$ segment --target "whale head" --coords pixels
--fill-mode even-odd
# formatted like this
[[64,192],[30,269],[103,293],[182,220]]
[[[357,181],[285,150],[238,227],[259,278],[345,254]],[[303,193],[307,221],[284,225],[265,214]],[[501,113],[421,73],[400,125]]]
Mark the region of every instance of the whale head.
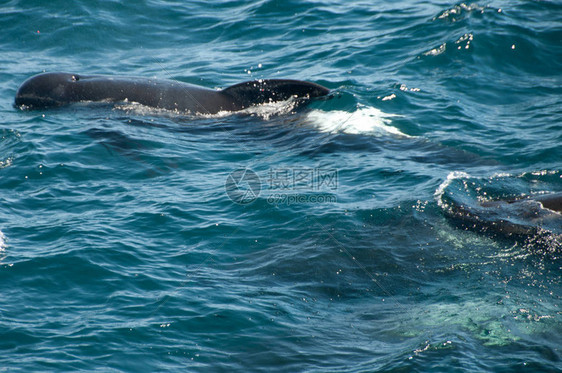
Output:
[[22,108],[41,108],[64,105],[74,101],[70,98],[72,91],[72,85],[80,79],[77,74],[61,73],[44,73],[32,77],[25,81],[17,91],[15,99],[15,106]]

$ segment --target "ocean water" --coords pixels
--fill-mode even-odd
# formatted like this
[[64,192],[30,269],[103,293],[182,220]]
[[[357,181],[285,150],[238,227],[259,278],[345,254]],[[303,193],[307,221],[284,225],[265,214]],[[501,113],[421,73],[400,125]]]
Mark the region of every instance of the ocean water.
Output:
[[[562,191],[562,4],[558,1],[496,1],[465,3],[446,1],[190,1],[10,1],[0,2],[0,276],[0,371],[162,371],[389,372],[562,371],[562,217],[540,208],[531,217],[516,202],[496,211],[485,206],[500,199],[523,199]],[[220,88],[251,79],[288,78],[313,81],[332,89],[331,99],[314,101],[298,111],[288,102],[212,116],[182,115],[129,103],[115,105],[86,103],[49,110],[27,111],[12,106],[16,90],[24,80],[44,70],[161,78]],[[498,220],[536,230],[522,236],[493,230]],[[454,213],[465,206],[479,213],[473,226],[459,224]]]

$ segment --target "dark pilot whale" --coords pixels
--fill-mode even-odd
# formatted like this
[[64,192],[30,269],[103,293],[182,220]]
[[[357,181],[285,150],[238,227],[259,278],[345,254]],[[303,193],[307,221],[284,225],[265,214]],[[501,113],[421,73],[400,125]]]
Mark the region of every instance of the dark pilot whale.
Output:
[[540,196],[533,198],[535,200],[540,203],[542,207],[562,214],[562,193],[551,193],[553,194],[548,194]]
[[295,98],[299,104],[308,99],[327,95],[330,91],[321,85],[304,81],[279,79],[250,81],[234,85],[221,90],[215,90],[190,84],[174,81],[143,78],[105,76],[101,75],[85,75],[57,72],[36,75],[25,81],[17,91],[15,101],[17,107],[32,109],[55,107],[83,101],[120,102],[136,102],[146,106],[189,113],[214,114],[223,111],[238,111],[252,106]]
[[562,226],[562,192],[513,199],[495,200],[483,202],[471,206],[450,200],[447,204],[446,214],[456,222],[463,229],[487,233],[514,238],[527,238],[549,228],[554,228],[553,232],[561,232]]

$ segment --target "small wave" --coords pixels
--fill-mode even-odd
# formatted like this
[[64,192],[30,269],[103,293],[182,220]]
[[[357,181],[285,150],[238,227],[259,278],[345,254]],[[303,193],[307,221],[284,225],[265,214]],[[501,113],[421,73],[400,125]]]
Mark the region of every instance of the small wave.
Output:
[[[252,106],[237,112],[220,112],[214,115],[214,116],[221,115],[221,116],[232,115],[233,113],[237,113],[260,117],[265,120],[269,120],[272,116],[285,115],[295,112],[294,111],[298,105],[299,101],[293,98],[287,99],[289,100],[268,103]],[[208,116],[213,117],[212,114]]]
[[467,179],[471,177],[468,173],[460,171],[454,171],[449,173],[447,177],[438,187],[434,193],[437,203],[440,207],[444,208],[443,196],[446,190],[454,180],[459,179]]
[[385,113],[378,109],[373,107],[360,107],[354,112],[341,111],[339,110],[329,111],[313,110],[307,113],[307,119],[315,125],[320,131],[330,133],[365,134],[380,136],[392,135],[406,137],[412,137],[402,132],[398,129],[390,125],[392,118],[398,115]]
[[455,22],[463,19],[473,12],[476,11],[483,13],[487,7],[483,7],[476,4],[468,4],[462,3],[457,5],[456,5],[443,11],[437,16],[433,18],[434,21],[438,19],[443,19],[451,22]]
[[[385,113],[375,107],[359,107],[355,112],[349,112],[340,110],[324,111],[315,109],[306,113],[305,118],[315,126],[320,132],[335,133],[360,134],[368,134],[378,136],[386,136],[391,135],[405,137],[413,137],[402,132],[398,129],[390,125],[391,118],[399,115]],[[283,101],[275,102],[252,106],[239,111],[222,111],[213,114],[195,113],[190,113],[150,107],[134,102],[128,102],[116,105],[115,109],[139,115],[154,115],[191,116],[201,118],[221,118],[237,114],[253,116],[266,120],[272,119],[272,117],[294,113],[300,101],[293,99]]]
[[123,102],[114,106],[114,109],[124,111],[130,114],[134,114],[144,116],[148,115],[169,116],[185,116],[197,118],[221,118],[230,116],[236,114],[255,116],[267,120],[274,116],[290,114],[295,110],[299,103],[298,100],[292,98],[284,101],[268,103],[252,106],[242,110],[236,111],[221,111],[212,114],[206,113],[200,113],[187,111],[173,110],[162,108],[156,108],[148,106],[135,102]]
[[[124,111],[128,114],[132,114],[142,116],[152,116],[150,115],[165,116],[190,115],[190,113],[183,112],[178,110],[173,110],[161,108],[157,108],[149,106],[144,105],[140,103],[132,101],[125,101],[118,103],[114,104],[113,109],[116,110]],[[85,103],[91,103],[89,102],[82,102]]]

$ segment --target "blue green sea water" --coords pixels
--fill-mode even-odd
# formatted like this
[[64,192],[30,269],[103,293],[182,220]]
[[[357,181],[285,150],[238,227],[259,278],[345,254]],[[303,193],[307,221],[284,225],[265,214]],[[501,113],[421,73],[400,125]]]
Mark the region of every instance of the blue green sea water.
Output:
[[[562,218],[553,212],[539,219],[509,208],[496,212],[483,209],[475,227],[460,226],[451,215],[451,206],[478,207],[499,199],[534,197],[562,191],[562,4],[558,1],[354,1],[276,0],[240,1],[69,1],[2,0],[0,10],[0,371],[19,372],[41,371],[340,372],[562,372]],[[134,104],[80,104],[48,110],[26,111],[13,106],[14,95],[25,78],[46,71],[172,79],[218,89],[251,79],[287,78],[313,81],[332,89],[331,99],[314,101],[297,111],[289,103],[271,104],[234,114],[189,116]],[[477,224],[493,226],[498,213],[501,219],[537,227],[539,233],[520,237],[480,231]]]

